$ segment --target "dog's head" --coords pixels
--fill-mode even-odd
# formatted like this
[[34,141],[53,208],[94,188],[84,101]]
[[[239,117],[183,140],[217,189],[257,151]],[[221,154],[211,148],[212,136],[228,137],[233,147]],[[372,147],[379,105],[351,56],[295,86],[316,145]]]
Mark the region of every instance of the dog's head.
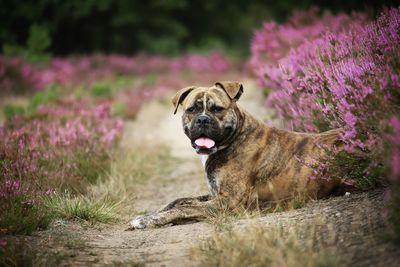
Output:
[[211,154],[228,146],[238,126],[238,110],[236,102],[240,97],[243,92],[243,87],[241,83],[225,81],[226,82],[217,82],[213,87],[187,87],[180,90],[176,93],[172,100],[175,107],[174,115],[178,108],[179,104],[182,104],[184,111],[182,118],[183,128],[185,133],[191,141],[192,145],[198,154]]

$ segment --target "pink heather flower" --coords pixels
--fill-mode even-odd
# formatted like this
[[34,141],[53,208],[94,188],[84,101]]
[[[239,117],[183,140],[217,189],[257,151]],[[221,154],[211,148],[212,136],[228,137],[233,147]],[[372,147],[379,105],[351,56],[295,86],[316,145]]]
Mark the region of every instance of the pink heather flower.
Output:
[[348,126],[353,127],[356,125],[357,119],[350,111],[349,111],[345,113],[344,117],[344,121]]
[[21,184],[19,180],[14,181],[8,180],[6,181],[5,182],[5,186],[7,190],[12,191],[17,191],[21,188],[20,187]]
[[[390,124],[394,132],[386,138],[393,146],[394,154],[400,142],[400,120],[388,112],[396,110],[393,104],[398,97],[400,85],[398,70],[400,54],[400,8],[385,9],[376,21],[369,21],[365,14],[355,13],[350,16],[343,14],[319,16],[317,11],[311,9],[306,16],[296,13],[284,24],[264,23],[263,27],[255,32],[252,42],[250,64],[261,86],[267,87],[270,91],[265,104],[275,109],[276,113],[297,131],[316,131],[325,130],[327,125],[334,129],[340,127],[345,130],[341,139],[346,143],[346,150],[350,152],[356,149],[382,149],[382,125]],[[397,156],[393,156],[392,161],[397,163]],[[397,173],[397,166],[393,171]]]
[[355,138],[357,134],[356,129],[354,128],[347,130],[344,132],[344,139],[347,140],[351,140]]
[[394,144],[400,145],[400,119],[394,116],[390,118],[389,123],[393,130],[393,133],[390,138]]
[[[81,85],[90,89],[90,85],[99,80],[109,80],[121,75],[144,75],[152,73],[163,74],[176,74],[177,71],[185,71],[196,72],[200,71],[210,73],[224,73],[231,67],[231,63],[220,52],[212,52],[207,55],[184,55],[173,59],[165,57],[155,56],[142,56],[130,57],[118,55],[101,55],[85,56],[66,58],[54,58],[46,65],[41,65],[26,63],[21,58],[7,58],[0,56],[0,87],[4,90],[16,90],[23,86],[27,90],[44,90],[48,85],[56,84],[66,87],[77,86]],[[5,76],[10,71],[17,74],[15,78]]]
[[396,151],[392,156],[391,159],[391,169],[392,177],[396,177],[394,178],[400,177],[400,151]]

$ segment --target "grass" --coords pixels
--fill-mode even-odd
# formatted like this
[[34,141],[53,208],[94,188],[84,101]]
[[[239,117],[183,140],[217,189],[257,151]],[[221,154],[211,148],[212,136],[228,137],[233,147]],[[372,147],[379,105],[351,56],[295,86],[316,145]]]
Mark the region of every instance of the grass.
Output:
[[[169,157],[167,149],[163,148],[155,149],[141,149],[125,151],[119,151],[119,153],[113,153],[109,170],[101,171],[99,166],[90,164],[90,159],[83,161],[87,167],[83,177],[93,177],[92,181],[85,180],[87,186],[88,182],[92,183],[82,195],[76,188],[66,186],[72,190],[66,191],[71,193],[54,193],[47,196],[19,194],[13,195],[0,203],[0,234],[18,234],[29,235],[34,231],[47,228],[54,219],[76,220],[81,222],[98,223],[113,223],[121,219],[121,215],[132,216],[134,212],[134,200],[138,191],[151,177],[168,173],[169,168]],[[104,174],[98,180],[95,176],[100,172]],[[98,167],[96,171],[94,166]]]
[[208,210],[206,222],[214,226],[217,231],[231,230],[232,226],[231,224],[234,220],[241,219],[245,219],[259,217],[261,214],[260,210],[249,210],[244,208],[240,206],[233,210],[229,208],[221,203],[220,207],[211,209]]
[[308,197],[304,194],[305,195],[296,195],[293,199],[271,202],[264,204],[260,207],[259,203],[257,203],[257,209],[247,209],[241,206],[235,207],[235,209],[230,209],[225,205],[221,204],[218,209],[209,209],[208,212],[206,221],[214,226],[216,230],[224,230],[231,229],[231,222],[238,219],[247,219],[259,217],[269,213],[281,212],[298,209],[304,207],[308,201],[311,201],[312,199]]
[[299,266],[315,267],[314,266],[326,267],[341,266],[339,259],[331,254],[327,249],[319,248],[317,243],[314,238],[315,230],[308,229],[306,233],[301,234],[297,228],[293,227],[286,228],[282,227],[272,227],[267,229],[260,226],[255,226],[243,230],[229,231],[215,234],[211,239],[192,250],[192,257],[199,262],[199,266],[211,266],[228,267],[251,266],[255,267],[262,266],[275,266],[279,267],[284,266],[290,267]]
[[54,218],[58,218],[62,219],[84,221],[92,223],[99,222],[103,223],[107,223],[114,222],[118,220],[118,216],[115,210],[115,204],[112,203],[103,199],[98,200],[89,198],[89,197],[82,195],[76,196],[72,196],[67,193],[62,194],[56,193],[52,195],[44,198],[44,206],[52,213]]
[[134,150],[131,149],[127,150],[122,149],[116,154],[112,160],[109,172],[96,184],[90,188],[88,194],[94,199],[104,199],[116,203],[116,209],[118,213],[128,215],[134,212],[134,200],[139,190],[147,183],[150,178],[168,174],[171,170],[171,160],[167,148],[163,147],[153,148],[143,147],[139,147]]
[[49,225],[53,218],[53,214],[47,209],[39,201],[33,202],[25,196],[21,195],[7,200],[1,200],[5,202],[0,204],[1,205],[0,222],[0,236],[3,234],[19,234],[28,235],[35,231],[39,229],[46,229]]

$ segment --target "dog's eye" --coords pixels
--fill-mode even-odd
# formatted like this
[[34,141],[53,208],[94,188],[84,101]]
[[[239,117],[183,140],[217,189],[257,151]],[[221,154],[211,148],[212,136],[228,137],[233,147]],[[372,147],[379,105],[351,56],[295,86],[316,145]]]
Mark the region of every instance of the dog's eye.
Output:
[[214,106],[210,108],[211,113],[212,112],[217,112],[215,113],[221,112],[225,109],[224,108],[219,106]]
[[190,113],[192,113],[196,111],[196,106],[191,106],[193,107],[189,107],[186,111]]

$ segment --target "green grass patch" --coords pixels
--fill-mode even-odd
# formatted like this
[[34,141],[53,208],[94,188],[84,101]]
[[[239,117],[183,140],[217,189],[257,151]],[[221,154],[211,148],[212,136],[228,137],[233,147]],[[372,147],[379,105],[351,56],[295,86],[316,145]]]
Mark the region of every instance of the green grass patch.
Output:
[[45,90],[41,91],[34,94],[29,98],[28,103],[24,103],[24,105],[18,104],[5,104],[3,107],[3,114],[7,120],[11,120],[14,116],[18,115],[22,115],[31,116],[36,114],[39,107],[60,98],[60,91],[58,86],[54,85],[49,87]]
[[68,193],[61,194],[57,193],[45,198],[44,199],[44,204],[48,210],[52,213],[55,218],[59,218],[68,220],[72,220],[85,221],[90,223],[94,223],[98,222],[105,223],[116,222],[119,218],[115,211],[115,204],[111,203],[111,202],[104,199],[92,199],[88,197],[81,195],[77,196],[73,196]]
[[46,104],[59,98],[60,96],[60,91],[58,86],[54,85],[49,87],[45,90],[35,93],[30,100],[27,107],[26,108],[26,112],[28,115],[35,114],[40,106]]
[[7,104],[3,107],[3,112],[5,116],[6,120],[11,120],[14,116],[18,115],[22,115],[25,113],[25,109],[23,106]]
[[[103,151],[93,151],[91,155],[84,151],[78,151],[70,158],[72,166],[73,165],[77,167],[74,169],[76,180],[71,180],[68,185],[68,188],[73,189],[79,189],[76,191],[80,192],[84,191],[85,186],[96,183],[103,175],[109,171],[110,165],[111,156]],[[79,184],[78,180],[82,180],[83,184],[81,189],[75,188],[74,184]]]
[[108,97],[112,95],[112,87],[110,84],[103,82],[97,82],[99,83],[95,83],[92,85],[91,92],[92,96],[97,97]]
[[158,77],[157,73],[150,73],[146,75],[143,80],[145,85],[152,86],[150,85],[155,85],[158,81],[159,77]]
[[120,117],[124,117],[126,114],[127,107],[126,104],[117,102],[114,102],[111,107],[111,115],[114,116]]

